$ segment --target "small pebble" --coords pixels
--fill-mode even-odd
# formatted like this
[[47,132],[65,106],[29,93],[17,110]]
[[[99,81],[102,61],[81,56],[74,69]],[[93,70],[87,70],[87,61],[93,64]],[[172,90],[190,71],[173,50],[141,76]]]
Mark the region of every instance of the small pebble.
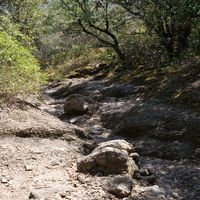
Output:
[[33,171],[33,166],[31,166],[27,165],[26,167],[25,165],[25,170],[28,171]]
[[5,178],[1,178],[1,183],[6,184],[4,183],[8,183],[8,180]]
[[173,191],[172,196],[175,198],[179,198],[179,197],[178,193],[174,192]]
[[59,163],[55,161],[52,161],[51,164],[51,166],[55,166],[59,165]]
[[60,193],[61,198],[65,198],[67,196],[66,192],[61,192],[63,193]]

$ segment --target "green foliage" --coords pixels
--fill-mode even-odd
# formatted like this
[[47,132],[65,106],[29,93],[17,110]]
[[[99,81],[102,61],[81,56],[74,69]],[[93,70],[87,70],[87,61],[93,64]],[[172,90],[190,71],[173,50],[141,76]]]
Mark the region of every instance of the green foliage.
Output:
[[[149,0],[61,0],[52,0],[48,1],[40,0],[6,0],[1,2],[3,2],[2,11],[3,14],[0,19],[0,30],[6,32],[10,35],[22,45],[32,49],[33,44],[37,44],[38,50],[34,49],[34,53],[39,59],[43,68],[50,66],[52,72],[55,65],[59,66],[81,57],[82,60],[89,60],[94,58],[88,56],[88,49],[93,48],[105,48],[109,50],[101,54],[101,59],[114,62],[121,60],[120,64],[124,63],[134,69],[134,65],[143,65],[147,64],[159,66],[168,61],[167,55],[171,56],[175,59],[173,56],[181,52],[179,56],[183,53],[189,54],[199,52],[199,15],[200,5],[198,1],[194,0],[179,0],[175,1],[163,0],[159,1]],[[65,76],[59,75],[67,72],[64,70],[58,70],[54,73],[51,73],[57,80]],[[186,51],[188,47],[193,48],[191,51]]]
[[28,49],[20,44],[17,40],[14,39],[5,32],[0,31],[0,92],[4,94],[8,94],[12,95],[19,94],[25,94],[34,93],[39,91],[40,85],[44,80],[44,77],[39,68],[39,64],[37,61]]
[[45,70],[47,77],[48,81],[61,81],[65,79],[65,75],[64,70],[63,68],[56,66],[52,66],[54,67],[49,67]]
[[18,41],[23,45],[33,50],[35,50],[34,46],[33,48],[33,43],[34,43],[32,38],[27,35],[23,34],[20,30],[20,25],[13,22],[9,16],[5,15],[0,15],[0,31],[6,32],[8,34],[13,38]]
[[90,75],[96,71],[97,72],[99,67],[98,66],[102,64],[106,64],[108,65],[113,62],[116,58],[117,62],[116,56],[112,50],[108,48],[93,48],[86,46],[85,47],[81,45],[82,46],[74,46],[71,51],[67,52],[66,56],[67,56],[68,59],[58,64],[49,66],[45,69],[46,74],[49,81],[61,81],[67,78],[72,78]]
[[45,2],[44,0],[5,0],[1,2],[0,1],[1,5],[0,10],[2,14],[9,16],[12,22],[19,26],[20,31],[24,34],[34,39],[37,38],[37,37],[41,30],[41,24],[43,17],[43,9],[42,9]]
[[78,0],[74,1],[68,0],[61,0],[60,12],[68,19],[68,27],[72,26],[80,30],[89,36],[94,38],[105,46],[112,48],[118,56],[120,60],[125,60],[125,56],[121,48],[118,35],[118,29],[124,22],[127,18],[126,14],[122,8],[116,5],[114,6],[111,1],[105,0],[100,1],[82,0]]
[[199,23],[200,11],[200,5],[199,1],[193,0],[178,0],[174,1],[164,0],[161,1],[145,0],[128,1],[124,0],[115,0],[116,3],[123,6],[131,15],[140,19],[144,22],[149,33],[154,33],[157,35],[161,45],[165,47],[168,53],[169,57],[174,57],[172,56],[178,55],[185,50],[188,46],[188,37],[192,34],[192,29],[196,27],[197,23]]
[[[194,0],[185,0],[171,1],[165,0],[161,1],[143,0],[130,1],[122,0],[102,0],[98,1],[86,0],[77,0],[73,1],[69,0],[55,0],[50,3],[51,11],[46,21],[49,27],[54,26],[54,31],[62,31],[63,34],[68,35],[78,35],[82,32],[87,34],[89,38],[93,37],[96,41],[100,42],[102,46],[111,48],[118,56],[120,60],[131,59],[135,59],[137,60],[151,57],[153,61],[157,54],[160,60],[166,58],[165,50],[168,54],[170,58],[184,51],[188,46],[188,41],[193,29],[197,27],[198,22],[200,6],[198,2]],[[160,56],[161,52],[164,56]]]

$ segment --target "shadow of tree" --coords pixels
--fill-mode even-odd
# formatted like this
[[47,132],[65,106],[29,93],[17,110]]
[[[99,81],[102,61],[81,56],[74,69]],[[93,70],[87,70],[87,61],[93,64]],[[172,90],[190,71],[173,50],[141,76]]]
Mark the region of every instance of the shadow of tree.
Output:
[[141,157],[141,166],[144,167],[150,166],[154,168],[157,178],[155,185],[157,185],[165,190],[168,197],[171,197],[172,199],[191,200],[199,200],[200,198],[200,167],[199,163],[193,163],[186,161],[179,161],[181,162],[153,158],[151,157]]

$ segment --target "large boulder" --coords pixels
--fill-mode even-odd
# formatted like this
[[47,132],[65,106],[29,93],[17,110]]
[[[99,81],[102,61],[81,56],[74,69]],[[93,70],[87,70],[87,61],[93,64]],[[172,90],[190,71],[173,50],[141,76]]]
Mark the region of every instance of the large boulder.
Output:
[[130,156],[130,152],[132,152],[129,145],[123,140],[113,140],[113,141],[102,143],[95,149],[94,149],[92,153],[80,159],[77,164],[77,168],[79,172],[87,173],[92,172],[100,172],[104,174],[104,175],[115,174],[129,174],[132,176],[138,171],[138,167]]
[[69,115],[81,115],[87,112],[88,108],[87,103],[85,101],[83,96],[78,94],[74,94],[69,96],[65,99],[64,108],[65,113]]

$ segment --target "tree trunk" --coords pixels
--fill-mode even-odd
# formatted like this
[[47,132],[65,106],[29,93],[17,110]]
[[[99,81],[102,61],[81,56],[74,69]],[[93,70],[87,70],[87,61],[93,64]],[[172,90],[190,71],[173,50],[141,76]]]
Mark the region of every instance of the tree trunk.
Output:
[[172,59],[175,55],[174,42],[174,38],[169,36],[170,37],[166,37],[161,40],[161,43],[165,48],[167,52],[169,58]]
[[119,58],[122,62],[125,62],[126,58],[125,54],[123,53],[122,52],[119,47],[118,45],[113,45],[113,48],[117,54]]
[[186,25],[183,27],[177,27],[174,31],[174,32],[170,34],[166,34],[165,37],[162,42],[166,49],[168,54],[169,58],[174,58],[172,57],[179,56],[188,46],[188,38],[190,35],[192,30],[191,25]]
[[187,25],[181,29],[179,29],[179,32],[177,34],[177,51],[181,53],[183,51],[188,47],[188,38],[190,35],[192,31],[192,28],[190,23],[189,25]]

